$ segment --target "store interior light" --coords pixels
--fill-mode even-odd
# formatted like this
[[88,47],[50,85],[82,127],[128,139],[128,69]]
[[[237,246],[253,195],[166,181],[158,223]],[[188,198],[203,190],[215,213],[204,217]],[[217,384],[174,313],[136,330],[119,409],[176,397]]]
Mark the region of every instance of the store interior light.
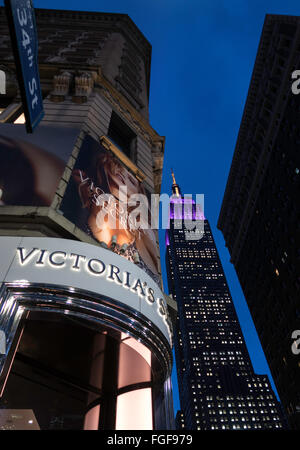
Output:
[[25,117],[23,112],[14,122],[14,124],[24,124],[25,122]]

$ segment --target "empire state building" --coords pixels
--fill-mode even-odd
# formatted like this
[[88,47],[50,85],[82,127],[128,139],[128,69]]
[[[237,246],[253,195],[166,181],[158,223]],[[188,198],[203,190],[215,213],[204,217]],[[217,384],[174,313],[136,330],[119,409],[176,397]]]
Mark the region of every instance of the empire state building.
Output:
[[[203,216],[199,219],[196,216],[196,204],[181,194],[181,190],[172,172],[173,181],[170,214],[170,226],[166,234],[166,261],[169,291],[177,303],[178,313],[174,336],[176,362],[181,409],[176,416],[177,427],[192,430],[227,430],[280,429],[284,428],[280,407],[267,376],[255,374],[251,362],[214,240],[209,223]],[[185,219],[190,209],[194,220],[201,220],[204,232],[201,239],[187,240],[186,233]],[[178,220],[182,222],[182,226],[178,226]]]

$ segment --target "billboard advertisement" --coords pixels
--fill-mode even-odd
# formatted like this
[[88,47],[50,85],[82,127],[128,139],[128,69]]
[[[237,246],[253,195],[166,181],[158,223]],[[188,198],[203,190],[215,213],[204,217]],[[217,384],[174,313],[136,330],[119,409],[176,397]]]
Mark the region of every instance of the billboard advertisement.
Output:
[[36,129],[34,134],[27,134],[24,125],[8,124],[0,124],[0,205],[29,206],[50,206],[52,202],[60,180],[75,143],[79,130],[70,128],[68,129],[45,125],[41,125]]
[[[103,245],[108,247],[136,264],[146,272],[160,285],[160,279],[158,269],[158,253],[155,234],[151,228],[151,213],[149,207],[150,203],[143,185],[116,156],[87,134],[84,140],[72,173],[72,178],[68,185],[60,208],[64,216]],[[143,203],[142,213],[137,213],[137,205]]]

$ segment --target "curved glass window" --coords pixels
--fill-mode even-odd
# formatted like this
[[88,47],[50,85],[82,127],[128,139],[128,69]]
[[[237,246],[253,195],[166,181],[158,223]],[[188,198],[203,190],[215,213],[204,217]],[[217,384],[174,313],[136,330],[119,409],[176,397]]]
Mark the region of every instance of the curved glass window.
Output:
[[88,430],[107,429],[125,430],[162,429],[168,428],[168,405],[170,390],[166,388],[165,376],[159,362],[150,349],[132,337],[107,325],[96,325],[86,320],[74,317],[66,311],[62,313],[32,310],[27,312],[27,317],[18,330],[10,366],[0,400],[0,429],[40,429],[44,430],[67,429],[84,429]]

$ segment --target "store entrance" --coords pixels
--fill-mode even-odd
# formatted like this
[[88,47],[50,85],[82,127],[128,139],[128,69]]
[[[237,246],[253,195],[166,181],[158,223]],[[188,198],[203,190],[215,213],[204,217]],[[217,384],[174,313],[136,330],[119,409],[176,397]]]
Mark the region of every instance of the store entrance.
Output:
[[[71,315],[48,312],[31,311],[26,320],[21,337],[0,402],[0,429],[40,429],[44,430],[67,429],[114,429],[116,424],[116,407],[117,403],[121,333],[104,327],[97,324],[97,331],[86,321],[72,317]],[[145,365],[144,359],[136,355],[142,365]],[[136,368],[137,374],[141,368],[137,364]],[[151,382],[151,373],[148,381]]]

